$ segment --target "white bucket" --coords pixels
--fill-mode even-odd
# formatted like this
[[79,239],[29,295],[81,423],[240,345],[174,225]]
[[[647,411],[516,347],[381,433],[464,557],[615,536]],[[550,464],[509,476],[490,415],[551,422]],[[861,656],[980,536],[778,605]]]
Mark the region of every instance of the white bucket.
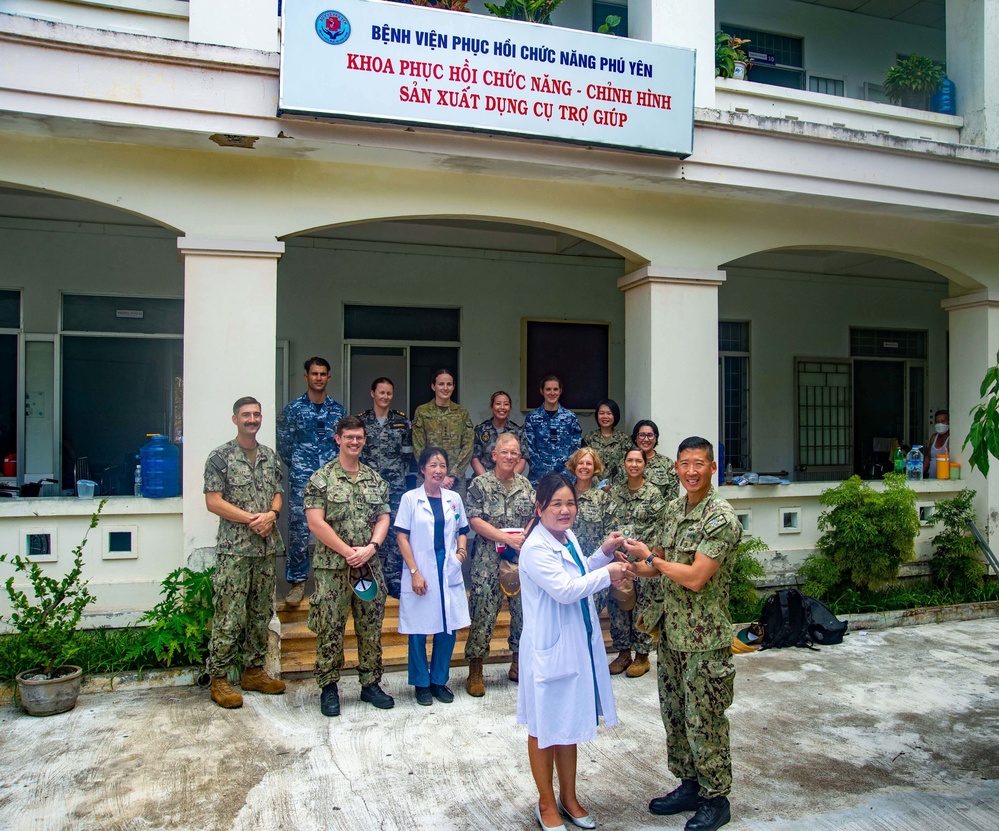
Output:
[[82,479],[77,481],[77,494],[79,498],[86,499],[90,499],[94,497],[98,484],[97,482],[90,480]]

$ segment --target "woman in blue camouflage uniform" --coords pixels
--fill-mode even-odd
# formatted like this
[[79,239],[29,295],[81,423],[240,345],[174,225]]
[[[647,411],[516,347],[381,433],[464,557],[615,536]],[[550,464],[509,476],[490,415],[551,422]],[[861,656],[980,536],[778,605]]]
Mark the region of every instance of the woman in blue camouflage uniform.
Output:
[[[659,489],[645,478],[647,467],[644,453],[637,446],[626,453],[622,463],[627,477],[626,482],[613,485],[610,494],[616,528],[628,539],[635,539],[650,545],[656,545],[662,530],[667,503]],[[609,604],[612,637],[619,654],[610,665],[611,674],[619,674],[627,670],[628,677],[640,677],[649,671],[650,665],[648,657],[654,645],[651,636],[635,626],[640,617],[660,604],[663,590],[660,579],[644,579],[635,581],[637,601],[633,610],[623,611],[614,601]],[[635,651],[634,661],[631,654],[632,647]]]
[[634,445],[641,449],[644,455],[647,467],[644,476],[645,480],[653,484],[668,502],[676,498],[679,494],[679,482],[675,467],[674,460],[656,451],[659,439],[659,429],[654,421],[646,419],[637,422],[633,428],[632,439]]
[[593,415],[599,427],[583,436],[582,446],[594,448],[598,453],[603,464],[605,478],[608,482],[623,481],[624,477],[621,465],[624,455],[633,444],[633,438],[623,431],[615,429],[620,421],[620,409],[617,403],[609,398],[598,402]]

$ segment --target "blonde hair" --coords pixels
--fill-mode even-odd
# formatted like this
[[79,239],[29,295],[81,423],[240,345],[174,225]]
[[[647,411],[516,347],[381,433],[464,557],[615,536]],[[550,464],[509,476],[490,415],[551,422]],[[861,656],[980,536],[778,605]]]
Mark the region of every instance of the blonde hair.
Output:
[[512,443],[517,445],[518,450],[521,450],[520,441],[514,433],[508,431],[500,434],[497,438],[494,450],[499,450],[500,446],[510,444]]
[[594,478],[598,478],[605,468],[603,463],[595,449],[588,447],[582,447],[573,453],[566,463],[566,468],[575,476],[577,463],[587,454],[593,458],[594,466]]

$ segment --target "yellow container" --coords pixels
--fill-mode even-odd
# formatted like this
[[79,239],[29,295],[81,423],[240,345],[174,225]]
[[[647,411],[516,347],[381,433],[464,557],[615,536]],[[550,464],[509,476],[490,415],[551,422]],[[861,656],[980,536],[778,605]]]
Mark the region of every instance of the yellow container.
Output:
[[950,468],[949,455],[946,453],[942,452],[938,454],[936,462],[936,479],[950,479]]

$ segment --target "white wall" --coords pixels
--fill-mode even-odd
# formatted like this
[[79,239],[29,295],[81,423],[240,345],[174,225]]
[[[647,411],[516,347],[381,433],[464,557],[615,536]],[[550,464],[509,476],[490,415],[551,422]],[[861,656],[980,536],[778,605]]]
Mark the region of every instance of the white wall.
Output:
[[804,60],[806,72],[826,77],[844,77],[847,97],[863,98],[863,82],[882,83],[888,68],[894,65],[898,53],[907,54],[914,52],[941,61],[946,59],[946,36],[944,31],[788,0],[715,0],[716,22],[719,27],[724,23],[784,35],[804,38]]
[[[933,410],[944,407],[947,400],[946,375],[946,348],[947,316],[939,304],[948,294],[948,284],[851,278],[787,273],[765,273],[728,268],[728,279],[719,292],[719,316],[721,320],[750,320],[751,435],[752,463],[755,470],[794,470],[794,357],[849,358],[849,327],[924,329],[929,331],[927,406]],[[927,412],[926,432],[931,421]]]

